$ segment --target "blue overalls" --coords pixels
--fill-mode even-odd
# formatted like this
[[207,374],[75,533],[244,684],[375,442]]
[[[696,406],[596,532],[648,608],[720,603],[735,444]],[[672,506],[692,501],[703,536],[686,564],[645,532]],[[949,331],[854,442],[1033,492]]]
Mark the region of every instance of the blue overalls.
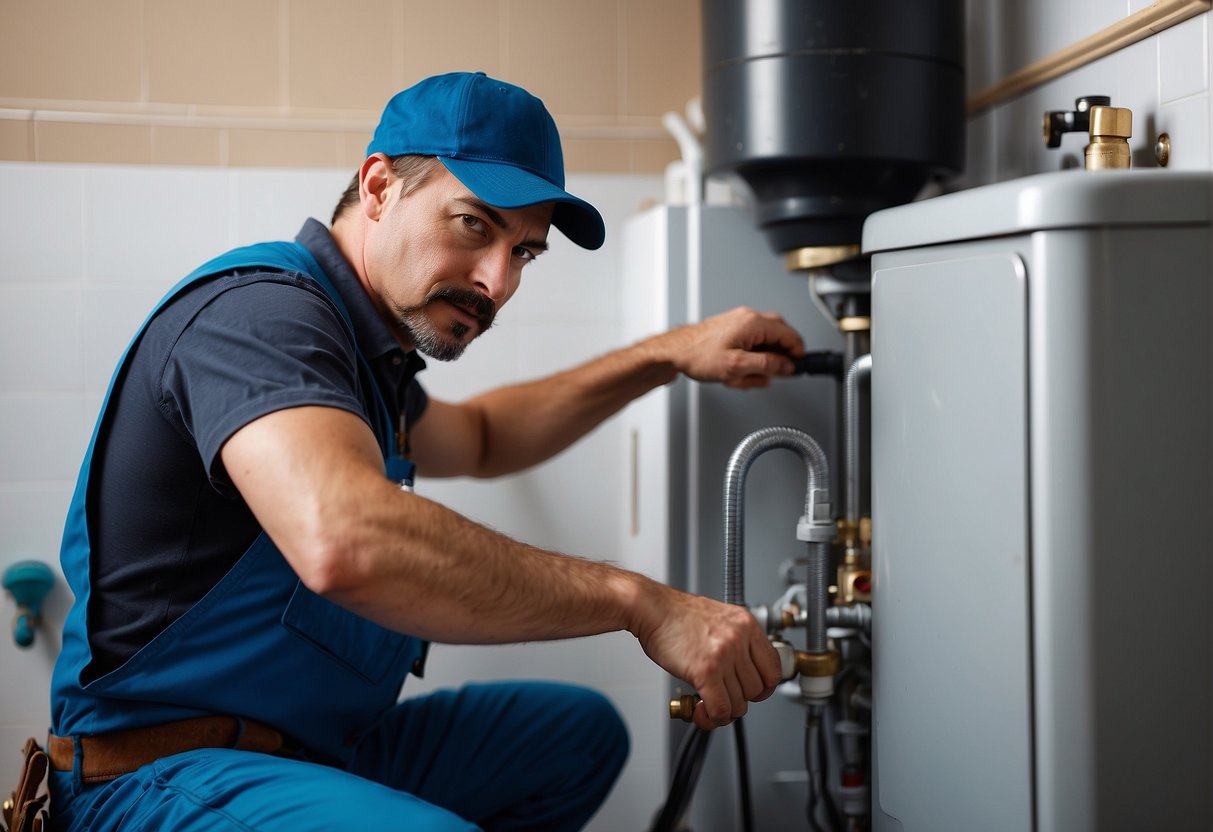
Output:
[[[83,685],[80,678],[91,657],[87,626],[91,552],[86,511],[94,448],[138,336],[118,365],[87,452],[70,506],[60,560],[76,600],[65,622],[62,650],[52,678],[52,734],[86,736],[214,714],[251,718],[280,729],[329,765],[232,749],[201,749],[166,757],[107,783],[82,784],[77,747],[76,772],[52,772],[53,828],[65,830],[326,830],[363,828],[376,830],[577,829],[591,816],[608,792],[627,754],[626,732],[614,708],[600,695],[574,686],[534,683],[471,686],[396,703],[407,672],[424,657],[424,642],[386,629],[308,591],[264,532],[206,596],[120,667]],[[170,292],[160,306],[197,281],[239,268],[264,267],[309,275],[320,284],[352,332],[352,323],[340,297],[309,251],[299,243],[268,243],[235,250],[200,267]],[[407,463],[393,456],[392,422],[365,361],[359,353],[364,400],[383,448],[387,473],[395,480],[410,474]]]

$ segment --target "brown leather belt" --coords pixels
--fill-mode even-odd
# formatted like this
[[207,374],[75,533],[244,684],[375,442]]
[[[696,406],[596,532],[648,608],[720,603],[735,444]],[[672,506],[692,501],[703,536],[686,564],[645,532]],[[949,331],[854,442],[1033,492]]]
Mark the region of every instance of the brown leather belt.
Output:
[[90,783],[107,781],[131,772],[157,759],[186,751],[204,748],[228,748],[273,754],[286,751],[288,744],[279,731],[256,721],[226,716],[207,716],[139,728],[121,730],[93,736],[63,737],[52,735],[48,736],[47,753],[52,769],[59,771],[73,771],[77,741],[80,747],[82,781]]

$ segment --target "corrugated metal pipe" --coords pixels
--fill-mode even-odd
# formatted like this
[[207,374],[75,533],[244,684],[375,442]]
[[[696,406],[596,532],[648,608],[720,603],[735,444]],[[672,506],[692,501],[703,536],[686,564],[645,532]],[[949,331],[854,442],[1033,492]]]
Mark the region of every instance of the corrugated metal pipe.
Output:
[[793,427],[775,426],[758,430],[743,439],[735,449],[726,466],[724,497],[724,548],[723,571],[724,601],[745,607],[744,578],[744,484],[749,468],[757,457],[770,450],[780,448],[796,452],[806,464],[807,476],[804,514],[797,526],[797,538],[808,543],[809,572],[806,587],[810,609],[806,625],[806,647],[809,652],[820,653],[826,650],[825,611],[828,601],[828,546],[834,535],[828,491],[829,473],[827,459],[819,444],[807,434]]

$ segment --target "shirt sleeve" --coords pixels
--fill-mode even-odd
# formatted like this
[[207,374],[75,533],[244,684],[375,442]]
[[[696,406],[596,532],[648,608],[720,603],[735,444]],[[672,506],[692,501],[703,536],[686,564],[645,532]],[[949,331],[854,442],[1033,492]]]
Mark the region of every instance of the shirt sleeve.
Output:
[[271,412],[306,405],[330,406],[349,411],[370,423],[358,393],[357,358],[350,335],[330,303],[299,283],[262,280],[236,285],[217,294],[201,308],[184,329],[168,355],[160,383],[161,409],[173,424],[192,438],[213,485],[227,494],[234,490],[219,455],[222,445],[242,427]]

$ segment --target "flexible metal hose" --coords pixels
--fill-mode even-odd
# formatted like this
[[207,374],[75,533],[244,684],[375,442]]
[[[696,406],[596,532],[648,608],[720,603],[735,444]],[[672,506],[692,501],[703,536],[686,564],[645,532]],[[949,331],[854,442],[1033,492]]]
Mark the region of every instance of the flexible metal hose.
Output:
[[831,606],[827,611],[827,626],[861,630],[866,633],[871,633],[871,606],[864,603],[858,603],[848,606]]
[[861,377],[867,378],[870,374],[872,363],[870,354],[865,354],[855,359],[846,373],[844,383],[844,462],[845,484],[845,518],[853,524],[858,522],[860,509],[859,488],[859,404],[858,389]]
[[[724,497],[724,542],[723,581],[725,602],[745,606],[744,579],[744,486],[747,473],[756,458],[769,450],[780,448],[796,452],[806,464],[807,476],[804,517],[801,525],[824,525],[831,522],[829,517],[815,517],[815,498],[827,488],[829,477],[827,457],[816,441],[806,433],[792,427],[776,426],[761,429],[747,436],[735,449],[726,466]],[[825,652],[825,616],[828,562],[828,543],[809,543],[809,575],[806,585],[811,611],[806,625],[808,634],[807,649],[812,652]]]
[[825,653],[827,649],[826,611],[828,604],[828,577],[829,543],[808,543],[808,573],[806,584],[806,593],[809,603],[806,620],[806,650],[811,653]]

